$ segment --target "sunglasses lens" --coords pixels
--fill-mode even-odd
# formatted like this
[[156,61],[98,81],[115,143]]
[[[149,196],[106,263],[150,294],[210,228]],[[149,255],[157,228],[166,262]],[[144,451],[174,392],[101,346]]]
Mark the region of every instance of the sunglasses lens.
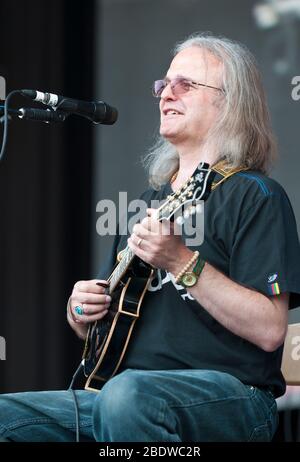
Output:
[[161,95],[161,94],[166,86],[166,82],[163,80],[158,80],[154,82],[153,89],[153,95],[156,97],[160,97]]
[[179,79],[174,79],[173,87],[172,87],[174,95],[180,95],[185,93],[189,91],[190,89],[190,84],[187,80],[182,78],[177,78]]
[[191,86],[189,81],[183,78],[179,77],[178,77],[169,82],[165,80],[158,80],[154,82],[153,89],[153,95],[156,97],[160,97],[163,91],[169,83],[171,84],[171,88],[174,95],[177,96],[185,93],[189,91]]

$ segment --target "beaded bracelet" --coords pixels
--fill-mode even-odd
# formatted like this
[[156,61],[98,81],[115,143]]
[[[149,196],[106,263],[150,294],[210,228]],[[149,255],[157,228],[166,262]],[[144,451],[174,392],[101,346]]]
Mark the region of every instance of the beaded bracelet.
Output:
[[199,251],[195,251],[193,254],[193,255],[189,261],[184,267],[178,274],[175,279],[175,283],[178,284],[181,280],[182,277],[188,270],[198,258],[200,254],[199,255]]

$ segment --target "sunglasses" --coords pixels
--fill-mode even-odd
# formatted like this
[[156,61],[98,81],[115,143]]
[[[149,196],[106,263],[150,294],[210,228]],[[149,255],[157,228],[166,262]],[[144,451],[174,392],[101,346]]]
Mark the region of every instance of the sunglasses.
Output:
[[172,92],[173,92],[174,96],[178,96],[182,95],[186,93],[192,89],[197,89],[197,86],[200,86],[214,89],[220,91],[224,93],[224,90],[220,88],[196,82],[183,77],[178,77],[171,80],[167,79],[156,80],[153,85],[152,92],[155,97],[159,98],[166,87],[170,84]]

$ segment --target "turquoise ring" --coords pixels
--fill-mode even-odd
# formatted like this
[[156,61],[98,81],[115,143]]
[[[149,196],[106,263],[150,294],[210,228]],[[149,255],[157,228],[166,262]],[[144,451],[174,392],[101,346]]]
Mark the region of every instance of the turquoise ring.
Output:
[[76,306],[74,309],[74,311],[77,313],[75,314],[82,315],[84,314],[83,308],[80,306]]

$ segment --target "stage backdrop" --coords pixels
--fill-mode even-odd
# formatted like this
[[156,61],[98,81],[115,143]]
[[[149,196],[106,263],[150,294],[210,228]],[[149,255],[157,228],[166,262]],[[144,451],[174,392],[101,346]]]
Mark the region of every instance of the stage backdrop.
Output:
[[[6,155],[0,165],[0,334],[6,341],[6,361],[0,361],[0,392],[6,392],[36,389],[62,388],[68,385],[75,367],[81,359],[82,346],[68,326],[66,320],[66,303],[74,282],[88,277],[90,269],[90,251],[92,140],[94,127],[86,120],[73,117],[63,124],[51,125],[15,119],[10,122]],[[52,0],[46,4],[38,0],[0,0],[1,29],[0,34],[0,74],[7,80],[7,91],[24,88],[37,89],[88,100],[93,98],[93,56],[94,2],[90,0],[82,8],[81,3],[68,0]],[[13,107],[29,107],[34,104],[29,100],[15,97],[11,102]]]

